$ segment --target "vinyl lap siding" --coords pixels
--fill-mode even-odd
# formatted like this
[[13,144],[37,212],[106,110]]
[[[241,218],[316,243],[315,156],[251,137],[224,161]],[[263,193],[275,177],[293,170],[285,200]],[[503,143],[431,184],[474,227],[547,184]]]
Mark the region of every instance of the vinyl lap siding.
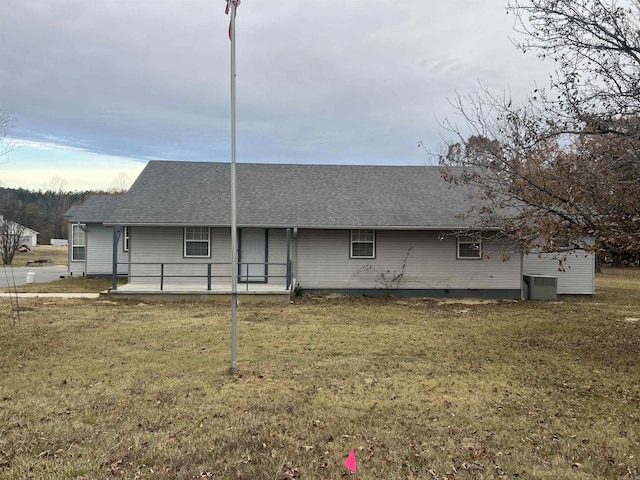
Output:
[[69,266],[68,270],[71,276],[74,277],[82,277],[85,273],[85,267],[84,269],[85,264],[84,261],[69,261]]
[[211,252],[212,254],[211,261],[217,265],[212,265],[212,283],[217,284],[230,284],[231,280],[231,228],[211,228],[212,239]]
[[[204,258],[184,258],[183,227],[132,227],[131,235],[130,254],[131,263],[129,283],[160,285],[161,264],[164,264],[165,286],[174,283],[190,283],[206,285],[207,262],[212,262],[212,259]],[[192,277],[199,274],[200,278]]]
[[[113,250],[113,231],[112,227],[106,227],[100,224],[88,224],[86,237],[87,241],[86,250],[86,275],[110,275],[112,272]],[[118,247],[118,262],[126,262],[128,253],[123,252],[123,236],[120,237]],[[122,274],[127,273],[127,265],[118,265],[118,273]]]
[[[68,241],[69,251],[69,271],[72,276],[95,275],[111,275],[112,271],[113,237],[113,232],[112,227],[106,227],[101,224],[87,224],[86,229],[85,260],[81,261],[71,261],[72,242]],[[118,262],[126,262],[128,258],[128,253],[123,251],[123,237],[121,236],[118,246]],[[127,265],[119,265],[118,269],[118,273],[123,274],[127,273]],[[69,240],[72,236],[72,225],[69,223]]]
[[[539,258],[538,253],[530,253],[523,258],[523,270],[524,274],[537,275],[548,275],[557,277],[558,294],[595,294],[595,258],[592,253],[588,253],[582,250],[576,250],[576,251],[564,254],[557,254],[551,253],[541,254]],[[562,267],[559,263],[562,259]]]
[[[133,284],[148,284],[159,285],[160,263],[165,263],[164,272],[166,276],[165,286],[175,283],[184,284],[192,284],[201,288],[206,288],[207,263],[212,263],[212,284],[231,284],[231,228],[211,228],[210,258],[184,258],[183,227],[132,227],[130,251],[131,261],[131,274],[129,282]],[[283,229],[269,230],[269,261],[285,263],[286,259],[286,237]],[[271,266],[268,271],[272,275],[272,269],[277,273],[285,267]],[[274,278],[271,283],[284,283],[284,278]]]
[[304,289],[363,289],[382,288],[378,272],[400,273],[405,256],[409,253],[403,279],[399,288],[414,289],[519,289],[521,284],[520,254],[513,255],[504,262],[502,245],[486,241],[483,246],[483,253],[490,258],[481,260],[456,259],[456,236],[446,234],[441,241],[438,237],[440,232],[426,231],[376,231],[376,259],[349,259],[349,230],[299,230],[296,242],[296,281]]

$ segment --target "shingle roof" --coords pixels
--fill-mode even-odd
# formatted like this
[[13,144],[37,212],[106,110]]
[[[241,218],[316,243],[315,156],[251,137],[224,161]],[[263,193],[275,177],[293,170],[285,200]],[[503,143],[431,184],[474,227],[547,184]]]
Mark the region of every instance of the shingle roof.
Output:
[[124,197],[121,195],[91,195],[81,206],[73,206],[66,212],[64,216],[69,219],[69,222],[98,223],[103,223],[113,212]]
[[[363,227],[438,228],[468,228],[472,222],[457,217],[477,201],[468,187],[449,184],[442,179],[440,168],[436,166],[393,166],[250,164],[238,163],[237,168],[237,226],[351,228]],[[230,222],[230,163],[150,161],[129,191],[109,214],[102,218],[109,224],[133,225],[137,224],[156,225],[228,226]],[[74,212],[73,219],[81,215]]]
[[72,205],[63,216],[66,218],[70,218],[73,216],[74,212],[78,210],[81,207],[78,205]]

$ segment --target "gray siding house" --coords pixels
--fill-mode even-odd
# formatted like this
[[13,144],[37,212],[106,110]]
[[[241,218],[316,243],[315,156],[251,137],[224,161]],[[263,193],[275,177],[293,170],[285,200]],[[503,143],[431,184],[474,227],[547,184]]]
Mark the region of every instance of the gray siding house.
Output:
[[[460,216],[479,201],[468,187],[450,184],[441,179],[440,167],[253,164],[237,164],[237,221],[239,229],[239,290],[256,291],[267,289],[285,291],[298,286],[306,291],[336,291],[357,294],[385,294],[453,297],[458,296],[521,298],[522,260],[520,252],[507,252],[507,246],[491,239],[489,234],[471,231],[474,222]],[[80,244],[81,231],[85,232],[86,259],[70,259],[70,264],[84,261],[84,273],[89,274],[109,264],[109,258],[98,255],[92,248],[109,243],[113,247],[113,226],[119,246],[114,250],[120,273],[126,272],[129,283],[118,290],[149,291],[229,292],[231,275],[230,232],[230,167],[229,163],[150,161],[131,188],[110,207],[87,204],[71,214],[70,223],[87,226],[75,228],[79,242],[70,242],[70,256]],[[120,247],[125,231],[127,248]]]
[[[93,195],[87,199],[83,205],[71,207],[64,216],[68,219],[68,238],[69,256],[68,260],[69,272],[70,276],[111,276],[113,271],[113,227],[103,224],[122,199],[122,195]],[[122,235],[119,240],[117,248],[120,258],[124,261],[128,256],[127,250],[126,235]],[[127,274],[127,264],[118,265],[118,274]]]

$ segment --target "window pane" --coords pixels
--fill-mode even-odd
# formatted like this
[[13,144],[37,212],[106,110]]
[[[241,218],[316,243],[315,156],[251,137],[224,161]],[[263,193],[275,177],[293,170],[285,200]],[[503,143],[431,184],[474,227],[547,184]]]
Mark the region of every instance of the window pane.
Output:
[[186,239],[189,240],[204,241],[208,241],[209,237],[209,229],[206,227],[186,227]]
[[79,225],[73,225],[72,230],[72,245],[84,245],[85,243],[85,233]]
[[359,229],[355,230],[352,230],[352,242],[373,242],[374,236],[373,230],[366,230]]
[[352,257],[366,257],[371,258],[375,257],[375,231],[370,229],[353,229],[350,234],[351,236],[350,242],[351,254]]
[[464,258],[480,258],[480,251],[481,251],[479,243],[459,243],[459,257]]
[[207,227],[185,227],[185,256],[208,257],[209,253],[210,229]]
[[74,246],[72,250],[72,260],[76,261],[80,261],[85,260],[85,248],[84,246],[76,247]]
[[208,247],[208,242],[187,242],[186,247],[186,256],[209,256]]
[[353,242],[352,256],[357,257],[361,256],[364,257],[373,257],[373,243],[357,243]]

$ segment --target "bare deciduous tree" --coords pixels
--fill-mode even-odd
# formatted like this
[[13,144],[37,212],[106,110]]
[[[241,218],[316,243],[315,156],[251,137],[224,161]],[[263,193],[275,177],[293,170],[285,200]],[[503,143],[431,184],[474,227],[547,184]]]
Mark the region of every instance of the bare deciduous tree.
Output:
[[0,255],[4,265],[11,265],[15,255],[22,242],[22,238],[25,231],[25,227],[12,221],[0,217]]
[[124,171],[120,171],[113,180],[109,189],[109,193],[119,194],[126,193],[130,187],[132,182],[128,174]]
[[61,176],[54,176],[45,187],[43,203],[45,207],[45,210],[49,212],[52,228],[50,234],[52,238],[66,238],[64,215],[71,205],[71,199],[67,192],[65,192],[66,181]]
[[516,44],[525,51],[533,50],[541,57],[556,60],[558,68],[548,90],[535,90],[524,105],[514,105],[508,97],[493,95],[486,89],[467,97],[457,97],[453,103],[456,110],[464,117],[463,129],[448,121],[444,125],[458,137],[446,145],[439,159],[444,167],[465,166],[463,170],[445,168],[445,177],[452,181],[465,182],[478,187],[482,200],[478,202],[483,224],[502,225],[505,234],[527,246],[538,244],[545,249],[574,248],[608,250],[619,254],[640,251],[640,232],[637,226],[640,221],[640,2],[636,0],[624,3],[614,0],[513,0],[507,10],[516,16],[516,29],[527,37]]
[[[584,127],[589,126],[594,133],[608,132],[612,126],[610,121],[640,116],[640,1],[634,0],[511,0],[507,10],[516,16],[516,31],[524,35],[524,40],[515,43],[524,52],[533,51],[541,58],[549,58],[556,62],[558,67],[551,83],[552,98],[544,95],[545,108],[554,114],[552,120],[557,123],[556,128],[565,126],[568,131],[575,133],[584,133]],[[630,132],[620,131],[624,136]]]
[[7,130],[11,125],[11,120],[8,114],[4,111],[0,109],[0,156],[5,155],[11,151],[15,148],[13,144],[7,140]]
[[4,194],[0,199],[0,254],[3,264],[8,265],[12,264],[16,252],[23,242],[23,239],[26,228],[25,224],[29,223],[31,219],[29,217],[31,213],[30,209],[21,202]]

